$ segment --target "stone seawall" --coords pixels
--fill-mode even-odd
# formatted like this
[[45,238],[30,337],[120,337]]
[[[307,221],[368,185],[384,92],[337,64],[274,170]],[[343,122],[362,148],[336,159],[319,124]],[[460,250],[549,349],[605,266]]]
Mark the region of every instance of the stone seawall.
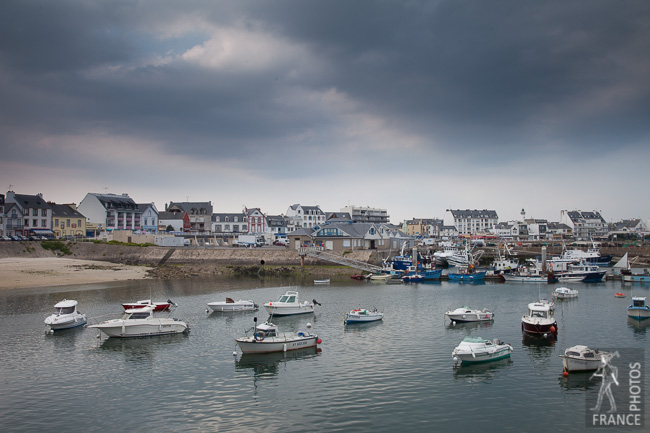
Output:
[[[161,247],[151,246],[145,247],[86,242],[66,242],[71,254],[64,257],[79,259],[102,261],[132,265],[151,266],[149,273],[152,278],[181,278],[186,276],[256,274],[262,271],[268,274],[285,275],[298,273],[310,275],[348,275],[358,272],[351,268],[305,256],[304,268],[301,264],[301,259],[296,251],[278,247],[248,248],[216,247]],[[8,242],[0,242],[0,257],[54,257],[61,254],[44,249],[39,242]],[[379,264],[388,252],[381,253],[365,250],[348,253],[347,258],[370,263]]]

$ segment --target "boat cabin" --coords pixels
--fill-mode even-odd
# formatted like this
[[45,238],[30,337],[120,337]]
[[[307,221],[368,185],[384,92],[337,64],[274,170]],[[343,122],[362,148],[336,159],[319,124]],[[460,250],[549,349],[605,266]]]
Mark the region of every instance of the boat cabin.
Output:
[[632,303],[631,308],[646,308],[646,297],[633,297],[632,299]]
[[54,307],[55,308],[54,315],[58,315],[71,314],[75,313],[76,309],[77,301],[69,300],[65,300],[56,304]]
[[277,335],[278,327],[272,323],[267,322],[257,325],[256,330],[254,335],[255,339],[262,339],[266,337],[276,337]]
[[533,303],[529,305],[529,317],[534,318],[551,318],[552,312],[549,304],[543,303]]
[[296,292],[286,292],[284,295],[280,296],[280,298],[275,302],[284,303],[296,303],[297,301],[298,293]]

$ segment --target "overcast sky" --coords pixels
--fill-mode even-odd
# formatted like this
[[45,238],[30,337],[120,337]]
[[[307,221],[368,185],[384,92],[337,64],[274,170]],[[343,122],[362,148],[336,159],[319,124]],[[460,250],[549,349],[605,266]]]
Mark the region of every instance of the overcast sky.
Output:
[[239,212],[244,206],[261,208],[266,214],[282,214],[291,204],[318,205],[325,211],[338,211],[347,204],[387,209],[393,224],[405,219],[442,217],[447,209],[494,209],[502,220],[519,218],[522,207],[530,217],[559,221],[560,210],[599,210],[607,221],[650,217],[650,4],[647,0],[445,1],[277,1],[189,1],[3,0],[0,12],[0,192],[37,193],[56,203],[80,202],[88,192],[128,193],[137,203],[154,202],[160,211],[171,201],[212,201],[215,212]]

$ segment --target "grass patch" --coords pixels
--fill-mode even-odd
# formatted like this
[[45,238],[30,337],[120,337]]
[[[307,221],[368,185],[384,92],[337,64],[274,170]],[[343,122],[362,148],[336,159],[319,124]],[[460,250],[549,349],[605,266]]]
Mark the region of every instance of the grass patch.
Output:
[[60,241],[56,240],[50,240],[46,241],[41,241],[41,245],[44,249],[49,250],[55,252],[59,251],[61,253],[65,255],[71,255],[72,253],[66,244]]

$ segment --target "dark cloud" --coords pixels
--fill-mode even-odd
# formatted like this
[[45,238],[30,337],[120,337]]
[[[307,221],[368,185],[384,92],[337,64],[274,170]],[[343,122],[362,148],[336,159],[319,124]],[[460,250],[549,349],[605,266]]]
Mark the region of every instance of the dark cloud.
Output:
[[[39,136],[56,143],[71,137],[114,136],[116,140],[156,142],[164,155],[210,160],[252,160],[263,173],[274,174],[272,167],[288,163],[303,175],[315,160],[334,163],[344,155],[380,163],[384,156],[416,148],[422,156],[413,164],[425,167],[432,155],[462,153],[484,161],[500,153],[503,162],[560,151],[575,158],[587,149],[603,153],[622,148],[634,153],[648,146],[650,102],[648,45],[650,5],[647,1],[409,1],[405,2],[373,1],[174,2],[160,1],[129,2],[55,1],[4,1],[0,21],[0,124],[6,155],[23,158],[32,153]],[[220,52],[214,45],[227,29],[243,33],[254,35],[267,52],[252,50],[247,59],[233,59],[234,67],[215,66]],[[395,148],[377,142],[392,135],[409,141],[411,148],[395,137]],[[192,48],[207,50],[202,59],[188,56]],[[62,152],[51,149],[41,157],[50,161]],[[341,170],[350,169],[347,161],[336,165]],[[236,44],[234,55],[246,51]]]

